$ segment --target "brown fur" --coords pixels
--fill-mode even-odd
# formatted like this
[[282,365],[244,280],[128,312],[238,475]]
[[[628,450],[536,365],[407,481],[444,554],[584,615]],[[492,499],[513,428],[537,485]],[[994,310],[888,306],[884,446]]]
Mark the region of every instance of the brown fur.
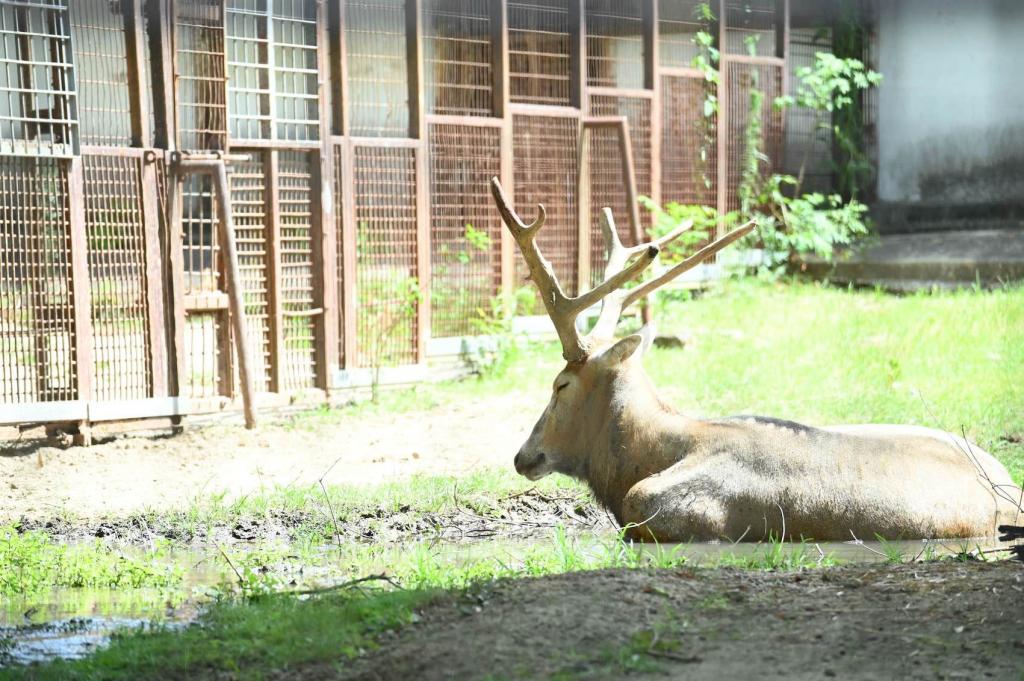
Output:
[[758,540],[768,536],[813,539],[956,537],[991,535],[998,523],[1013,520],[1018,509],[993,491],[992,485],[1013,485],[1006,469],[985,451],[948,433],[922,428],[891,426],[842,426],[819,429],[757,416],[705,421],[684,417],[661,400],[639,362],[640,337],[634,336],[591,352],[587,360],[568,364],[555,380],[552,399],[516,458],[516,470],[533,480],[555,471],[587,481],[597,498],[623,525],[638,524],[630,533],[637,538],[672,541],[720,538]]

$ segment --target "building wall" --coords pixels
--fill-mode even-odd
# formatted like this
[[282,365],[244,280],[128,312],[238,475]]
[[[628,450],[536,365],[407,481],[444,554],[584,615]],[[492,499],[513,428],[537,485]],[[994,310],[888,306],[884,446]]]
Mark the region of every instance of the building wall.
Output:
[[1019,0],[901,0],[881,3],[879,22],[879,70],[885,75],[879,94],[879,199],[891,202],[962,203],[1000,203],[1024,199],[1024,81],[1021,76],[1024,60],[1024,3]]

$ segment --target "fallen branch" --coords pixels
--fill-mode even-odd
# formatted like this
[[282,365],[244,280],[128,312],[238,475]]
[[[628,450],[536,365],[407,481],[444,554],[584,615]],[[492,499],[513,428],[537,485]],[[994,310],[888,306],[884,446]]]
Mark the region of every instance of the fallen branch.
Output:
[[284,592],[289,595],[300,596],[322,595],[328,593],[351,588],[364,583],[374,581],[383,581],[398,589],[404,589],[400,584],[384,573],[366,576],[331,586],[305,590]]

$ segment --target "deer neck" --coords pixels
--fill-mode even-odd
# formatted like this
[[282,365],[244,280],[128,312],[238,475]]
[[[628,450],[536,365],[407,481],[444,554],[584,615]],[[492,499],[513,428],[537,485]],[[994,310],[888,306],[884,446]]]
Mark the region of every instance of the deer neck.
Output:
[[638,369],[617,381],[610,396],[608,416],[597,442],[592,443],[587,469],[583,475],[600,503],[607,507],[621,523],[620,513],[624,497],[637,482],[662,471],[685,457],[693,440],[693,422],[676,411],[660,397],[644,372]]

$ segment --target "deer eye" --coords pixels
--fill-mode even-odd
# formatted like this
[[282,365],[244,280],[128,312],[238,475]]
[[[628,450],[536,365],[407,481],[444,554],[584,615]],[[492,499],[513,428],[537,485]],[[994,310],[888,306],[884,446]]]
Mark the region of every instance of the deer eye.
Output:
[[557,393],[564,389],[564,388],[568,387],[569,383],[567,382],[556,386],[555,391]]

